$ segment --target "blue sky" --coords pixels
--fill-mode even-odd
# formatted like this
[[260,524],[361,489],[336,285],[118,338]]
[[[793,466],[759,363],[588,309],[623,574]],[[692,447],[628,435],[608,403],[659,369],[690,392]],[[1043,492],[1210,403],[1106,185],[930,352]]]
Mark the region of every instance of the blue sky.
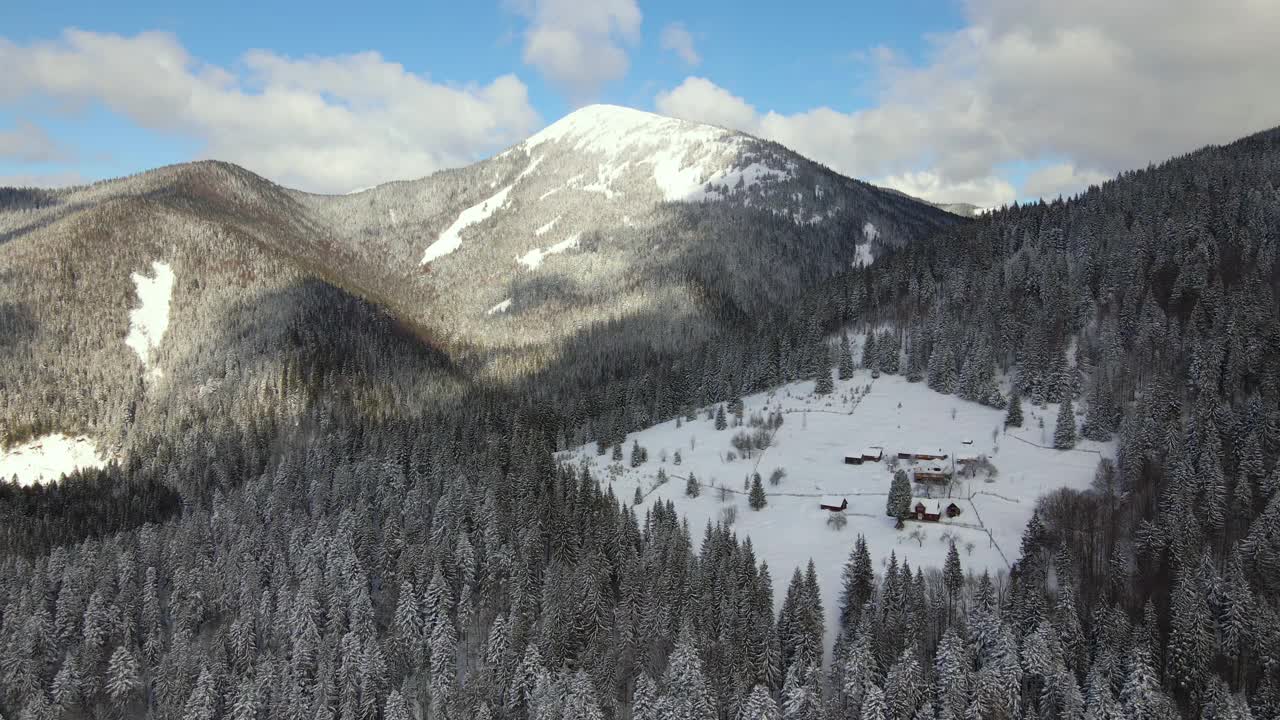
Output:
[[[778,140],[841,171],[933,199],[988,204],[1072,192],[1124,169],[1280,122],[1274,100],[1232,112],[1167,112],[1189,96],[1230,104],[1266,77],[1239,68],[1278,59],[1265,38],[1280,16],[1249,0],[1226,2],[1216,14],[1198,13],[1190,1],[1133,0],[1148,21],[1074,10],[1043,0],[903,0],[899,2],[676,3],[641,0],[503,0],[468,3],[241,2],[176,4],[150,1],[113,5],[72,0],[55,5],[18,0],[0,6],[0,64],[17,70],[0,78],[0,179],[57,182],[116,176],[209,155],[229,159],[286,184],[331,192],[429,172],[486,156],[588,101],[610,102],[733,127]],[[1203,88],[1191,87],[1152,68],[1186,30],[1211,30],[1235,35],[1231,47],[1205,48],[1206,68],[1238,76],[1227,84],[1207,71]],[[682,55],[667,42],[673,27],[687,33]],[[1145,102],[1115,108],[1126,92]]]

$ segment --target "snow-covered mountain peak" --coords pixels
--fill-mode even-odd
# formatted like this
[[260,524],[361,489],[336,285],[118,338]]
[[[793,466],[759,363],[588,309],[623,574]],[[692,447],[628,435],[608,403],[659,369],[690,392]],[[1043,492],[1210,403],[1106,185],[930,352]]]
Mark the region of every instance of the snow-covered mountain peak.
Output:
[[573,150],[614,154],[639,146],[663,145],[672,143],[685,144],[722,140],[737,135],[722,128],[680,120],[626,107],[604,104],[595,104],[578,109],[527,139],[522,146],[528,151],[546,142],[571,141]]

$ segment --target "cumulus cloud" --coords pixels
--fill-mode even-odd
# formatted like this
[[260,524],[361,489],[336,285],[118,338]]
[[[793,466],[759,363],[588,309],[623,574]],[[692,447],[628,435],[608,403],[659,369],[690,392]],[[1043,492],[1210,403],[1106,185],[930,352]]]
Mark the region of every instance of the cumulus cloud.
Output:
[[685,63],[692,67],[700,64],[701,58],[694,46],[693,36],[681,22],[667,24],[663,29],[660,36],[661,47],[674,53]]
[[8,130],[0,129],[0,161],[11,161],[23,163],[42,163],[63,162],[71,158],[72,153],[57,142],[41,128],[29,122],[23,122]]
[[483,154],[520,140],[541,121],[530,105],[526,87],[516,76],[504,75],[485,85],[452,86],[434,82],[372,52],[328,57],[287,58],[264,50],[247,53],[236,72],[199,61],[170,34],[153,32],[130,36],[67,30],[58,40],[19,45],[0,38],[0,66],[5,68],[5,82],[0,83],[0,103],[16,103],[31,98],[50,99],[71,112],[97,102],[145,128],[177,134],[203,142],[202,156],[235,162],[284,184],[319,192],[340,192],[393,179],[418,177],[439,169],[469,163]]
[[594,98],[605,84],[625,77],[630,65],[625,45],[634,44],[639,38],[642,15],[635,0],[596,0],[586,3],[575,0],[525,0],[514,3],[513,8],[530,20],[524,35],[523,61],[534,67],[576,104],[587,102]]
[[1228,0],[1210,5],[1193,0],[1084,0],[1067,4],[1054,0],[967,0],[965,28],[934,36],[925,62],[910,65],[895,53],[879,50],[862,54],[875,70],[877,96],[872,108],[849,113],[823,108],[787,115],[760,111],[704,78],[690,78],[655,99],[660,111],[737,128],[778,141],[849,174],[915,187],[928,199],[995,205],[1010,199],[1008,182],[995,182],[1002,166],[1016,162],[1055,163],[1032,174],[1016,194],[1025,197],[1072,192],[1124,169],[1143,166],[1209,143],[1223,143],[1280,122],[1280,93],[1274,92],[1274,69],[1280,65],[1280,4],[1269,0]]
[[1086,189],[1092,185],[1099,185],[1112,177],[1103,173],[1079,169],[1070,163],[1057,163],[1040,168],[1028,176],[1023,187],[1027,196],[1051,199],[1059,196],[1068,197]]

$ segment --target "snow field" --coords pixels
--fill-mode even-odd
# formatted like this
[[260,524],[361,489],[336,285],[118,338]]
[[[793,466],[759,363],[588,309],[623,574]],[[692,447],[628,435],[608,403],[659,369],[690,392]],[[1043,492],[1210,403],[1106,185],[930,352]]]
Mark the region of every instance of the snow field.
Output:
[[81,436],[72,438],[59,433],[47,435],[31,440],[8,451],[0,451],[0,482],[11,482],[15,476],[19,486],[28,486],[39,482],[46,483],[58,480],[65,474],[70,474],[78,468],[93,468],[105,466],[109,459],[99,452],[94,442],[87,437]]
[[139,356],[144,368],[154,377],[160,377],[162,373],[158,367],[153,367],[153,353],[160,343],[167,329],[174,281],[174,274],[169,264],[161,261],[152,261],[152,278],[136,272],[131,275],[140,306],[130,311],[130,330],[124,342]]
[[[638,485],[644,495],[640,515],[657,500],[670,501],[687,517],[695,546],[706,524],[721,521],[726,513],[737,513],[733,526],[740,538],[750,537],[758,558],[768,563],[774,584],[775,607],[780,607],[793,570],[813,559],[821,581],[829,645],[837,628],[840,572],[859,534],[865,536],[871,555],[882,573],[891,552],[914,568],[942,568],[951,541],[956,543],[965,572],[1003,571],[1017,558],[1022,532],[1040,496],[1059,487],[1088,488],[1101,455],[1112,455],[1112,445],[1085,442],[1070,452],[1038,447],[1052,431],[1056,405],[1043,410],[1024,404],[1026,428],[1009,435],[1003,433],[1004,412],[929,390],[924,383],[909,383],[895,374],[872,379],[868,371],[858,371],[850,381],[835,381],[835,392],[825,397],[812,395],[813,381],[795,383],[744,398],[744,419],[780,411],[784,418],[769,447],[742,458],[731,442],[737,432],[754,430],[745,424],[717,432],[704,407],[693,421],[669,421],[627,436],[621,463],[597,454],[594,443],[562,454],[560,459],[588,466],[602,484],[611,484],[618,499],[630,503]],[[988,455],[997,475],[955,480],[949,495],[963,509],[960,517],[940,522],[909,522],[899,531],[885,510],[894,459],[899,451],[939,447],[952,458],[965,453]],[[837,531],[827,524],[833,513],[818,508],[822,494],[847,498],[846,527]],[[769,504],[759,512],[749,508],[744,480],[754,472],[761,474]],[[885,462],[846,466],[842,458],[871,445],[884,447]],[[633,441],[647,449],[648,461],[635,469],[629,466]],[[687,473],[693,472],[702,488],[696,499],[685,496]],[[786,475],[775,487],[768,480],[777,467]],[[656,485],[659,467],[670,477],[667,483]],[[931,494],[923,485],[916,485],[912,495]],[[933,487],[932,496],[946,495],[946,487]],[[1039,417],[1045,417],[1046,430],[1038,428]]]

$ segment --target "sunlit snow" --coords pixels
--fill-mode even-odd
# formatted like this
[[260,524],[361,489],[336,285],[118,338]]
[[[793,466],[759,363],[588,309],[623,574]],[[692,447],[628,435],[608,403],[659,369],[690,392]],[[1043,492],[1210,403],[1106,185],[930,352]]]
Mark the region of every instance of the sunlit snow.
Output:
[[498,303],[486,311],[486,315],[492,315],[498,313],[502,313],[509,309],[512,304],[512,298],[508,298]]
[[0,451],[0,482],[10,482],[16,477],[19,486],[27,486],[38,482],[47,483],[58,480],[62,475],[72,473],[78,468],[86,469],[105,466],[108,460],[87,437],[81,436],[73,438],[60,434],[50,434],[31,440],[8,451]]
[[539,267],[543,259],[547,256],[560,253],[577,246],[580,238],[580,233],[576,233],[560,242],[552,245],[545,249],[533,248],[524,255],[516,259],[518,262],[532,270]]
[[152,261],[152,278],[136,272],[130,276],[135,286],[139,305],[130,311],[130,330],[124,342],[138,355],[145,369],[150,370],[152,375],[158,377],[162,374],[160,369],[154,366],[154,352],[159,345],[168,327],[170,306],[174,281],[174,276],[170,264],[160,261]]
[[426,264],[457,250],[462,244],[461,232],[472,225],[479,223],[490,217],[507,202],[512,186],[508,186],[482,202],[463,211],[458,217],[425,251],[419,264]]
[[540,227],[535,230],[535,235],[540,236],[544,234],[553,228],[556,223],[560,220],[560,216],[557,216],[556,218],[544,225]]

